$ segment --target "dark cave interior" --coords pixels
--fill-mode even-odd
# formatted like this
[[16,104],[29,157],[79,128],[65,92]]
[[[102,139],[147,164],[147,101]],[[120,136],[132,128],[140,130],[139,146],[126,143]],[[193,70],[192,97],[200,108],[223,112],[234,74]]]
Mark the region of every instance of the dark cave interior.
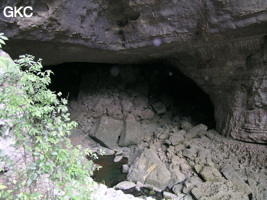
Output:
[[[208,95],[195,84],[191,79],[187,77],[176,68],[166,61],[159,61],[155,62],[141,64],[131,65],[132,68],[138,68],[142,75],[149,84],[149,100],[157,98],[163,95],[168,96],[172,101],[178,114],[185,117],[190,117],[196,123],[202,123],[208,126],[208,129],[215,128],[214,109],[211,101]],[[99,73],[99,69],[103,70],[104,75],[109,74],[111,79],[117,79],[115,82],[119,84],[122,78],[123,74],[120,73],[120,69],[128,65],[106,64],[86,63],[78,62],[76,63],[65,63],[53,66],[46,66],[45,69],[50,69],[55,73],[52,76],[52,82],[50,89],[57,92],[62,92],[64,98],[71,100],[77,100],[81,86],[81,82],[84,74],[90,74]],[[105,77],[103,81],[108,81]],[[173,106],[168,109],[173,109]]]

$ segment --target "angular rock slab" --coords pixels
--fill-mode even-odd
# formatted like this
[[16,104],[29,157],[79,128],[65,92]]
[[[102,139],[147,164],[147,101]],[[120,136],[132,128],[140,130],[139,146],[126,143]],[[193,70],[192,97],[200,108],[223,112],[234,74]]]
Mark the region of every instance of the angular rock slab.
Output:
[[239,191],[242,191],[247,194],[251,194],[252,193],[251,189],[245,182],[235,171],[232,166],[228,165],[226,165],[221,171],[225,177],[229,180],[237,187]]
[[181,131],[177,133],[175,133],[172,135],[171,136],[169,139],[170,143],[174,146],[184,141],[184,135],[180,133],[184,133]]
[[129,115],[125,121],[125,124],[123,130],[122,130],[120,139],[119,144],[121,146],[126,146],[135,145],[137,144],[144,138],[145,134],[144,130],[141,126],[140,123],[135,120],[133,115]]
[[123,127],[123,122],[119,120],[115,120],[115,119],[109,117],[103,116],[97,121],[96,126],[92,135],[94,137],[101,142],[106,146],[111,149],[118,147],[117,142]]
[[126,181],[124,181],[119,183],[115,186],[114,187],[115,189],[126,190],[128,190],[132,188],[136,187],[136,184],[132,182]]
[[210,166],[204,166],[200,172],[201,177],[206,181],[209,182],[221,180],[225,180],[224,179],[221,174],[219,170],[217,168]]
[[171,174],[163,162],[162,162],[154,151],[150,149],[147,149],[143,151],[139,157],[138,156],[131,167],[130,166],[129,172],[127,176],[127,180],[135,182],[140,182],[153,187],[162,191],[166,188],[169,183],[171,179]]
[[191,190],[191,192],[195,199],[208,200],[216,200],[220,199],[231,200],[248,200],[249,198],[241,191],[237,190],[237,189],[232,182],[228,181],[219,181],[217,182],[207,182],[199,184]]
[[204,133],[207,129],[207,126],[203,124],[200,124],[192,128],[185,134],[185,138],[187,139],[191,139],[195,137],[199,136]]
[[170,167],[171,177],[171,179],[169,183],[168,188],[173,188],[173,186],[186,180],[186,176],[181,172],[180,167],[179,165],[174,165],[176,166]]
[[156,113],[160,115],[165,113],[166,112],[166,108],[165,105],[160,102],[156,102],[158,103],[154,103],[152,106],[156,112]]

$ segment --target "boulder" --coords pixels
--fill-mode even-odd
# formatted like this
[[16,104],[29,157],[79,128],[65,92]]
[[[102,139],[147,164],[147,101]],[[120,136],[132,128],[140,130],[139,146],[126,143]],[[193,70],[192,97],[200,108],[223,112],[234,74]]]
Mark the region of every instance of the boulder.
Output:
[[188,194],[184,196],[183,199],[184,200],[194,200],[192,196],[189,194]]
[[125,111],[129,112],[131,108],[133,105],[129,100],[122,100],[122,103],[121,101],[123,111]]
[[166,108],[165,105],[160,102],[156,102],[158,103],[154,103],[152,106],[153,108],[156,112],[156,113],[160,115],[165,113],[166,112]]
[[251,189],[245,182],[235,171],[232,166],[228,165],[226,165],[221,171],[225,177],[233,183],[239,190],[239,191],[243,191],[247,195],[252,193]]
[[212,200],[224,199],[227,200],[249,200],[248,196],[243,193],[245,192],[240,191],[236,188],[232,182],[228,181],[224,180],[226,181],[211,182],[207,182],[196,185],[191,191],[192,194],[195,199]]
[[128,173],[129,169],[129,165],[125,164],[122,166],[122,172],[124,173]]
[[148,107],[148,105],[149,99],[147,97],[141,96],[140,97],[136,97],[134,100],[135,109],[136,108],[142,110]]
[[192,158],[197,156],[198,150],[197,148],[193,147],[189,149],[184,149],[182,155],[188,158]]
[[95,138],[99,141],[106,146],[111,149],[118,147],[117,142],[123,127],[123,122],[119,120],[115,120],[115,119],[108,117],[104,116],[97,120],[92,136]]
[[122,146],[126,146],[135,145],[137,144],[144,138],[145,134],[144,130],[141,126],[140,123],[135,120],[133,115],[130,114],[125,121],[124,127],[122,130],[120,137],[119,145]]
[[120,162],[123,158],[123,156],[115,156],[114,161],[115,162]]
[[177,195],[181,194],[182,193],[183,185],[184,184],[178,184],[176,185],[172,188],[172,191]]
[[191,139],[195,137],[199,136],[204,133],[207,129],[207,126],[203,124],[200,124],[192,128],[185,134],[185,138],[187,139]]
[[186,180],[186,176],[180,171],[180,167],[177,165],[175,166],[174,166],[170,169],[171,175],[171,179],[169,183],[168,188],[173,188],[173,186],[179,183],[181,183],[185,181]]
[[186,131],[189,131],[193,126],[190,122],[186,121],[182,121],[181,124],[181,128]]
[[185,139],[183,134],[178,133],[174,133],[174,135],[173,133],[169,139],[169,142],[174,146],[180,143]]
[[119,183],[115,186],[114,187],[115,189],[126,190],[136,187],[136,184],[132,182],[128,181],[124,181]]
[[178,197],[174,194],[169,192],[164,191],[163,194],[163,195],[166,200],[169,199],[175,199]]
[[184,182],[183,193],[187,194],[191,193],[190,192],[195,186],[200,184],[204,182],[197,176],[193,176],[191,177],[187,180]]
[[189,200],[186,196],[185,194],[178,194],[176,198],[172,199],[175,200]]
[[200,171],[201,171],[203,167],[201,165],[197,164],[194,166],[195,171],[198,173],[200,173]]
[[131,167],[130,166],[129,172],[127,176],[127,180],[135,182],[140,182],[153,187],[162,191],[163,190],[167,187],[171,178],[171,174],[164,164],[162,162],[154,151],[150,149],[147,149],[142,152],[140,156],[138,156]]
[[214,167],[210,166],[204,166],[200,172],[201,177],[206,181],[208,181],[213,182],[211,181],[225,180],[222,176],[222,175],[218,169]]
[[135,117],[142,119],[152,119],[154,116],[154,112],[152,110],[148,109],[140,110],[136,109],[132,109],[131,112]]

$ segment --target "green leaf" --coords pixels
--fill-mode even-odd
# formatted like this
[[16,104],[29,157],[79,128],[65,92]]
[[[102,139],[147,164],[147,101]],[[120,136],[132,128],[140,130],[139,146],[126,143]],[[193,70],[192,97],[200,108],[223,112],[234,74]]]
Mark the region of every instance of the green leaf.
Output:
[[4,36],[1,36],[1,39],[6,40],[8,40],[8,38]]
[[5,40],[0,39],[0,43],[4,45],[7,44],[3,41]]
[[[15,164],[12,166],[15,172],[22,175],[16,180],[22,180],[16,182],[16,187],[20,189],[14,192],[22,191],[36,181],[41,174],[48,174],[49,178],[60,183],[60,189],[65,195],[66,199],[90,199],[90,190],[83,186],[92,184],[89,177],[93,170],[93,166],[91,162],[84,166],[80,162],[84,155],[81,148],[72,150],[73,148],[69,140],[65,138],[65,134],[70,134],[71,129],[77,126],[77,122],[70,122],[66,99],[61,99],[53,92],[47,88],[51,81],[50,76],[52,72],[42,70],[41,60],[36,61],[33,55],[21,55],[15,64],[11,64],[0,57],[0,65],[4,66],[5,72],[0,78],[0,84],[4,84],[8,86],[0,89],[0,102],[5,105],[5,109],[0,111],[0,118],[4,120],[10,120],[9,123],[13,124],[12,131],[17,139],[15,147],[18,151],[21,146],[26,150],[21,152],[26,157],[31,154],[35,159],[28,159],[26,165],[27,169],[23,171]],[[24,193],[17,194],[18,199],[31,199],[35,194]],[[0,45],[6,44],[3,40],[8,39],[0,32]],[[80,195],[73,195],[77,191]]]
[[8,187],[6,186],[1,183],[0,184],[0,190],[6,189]]

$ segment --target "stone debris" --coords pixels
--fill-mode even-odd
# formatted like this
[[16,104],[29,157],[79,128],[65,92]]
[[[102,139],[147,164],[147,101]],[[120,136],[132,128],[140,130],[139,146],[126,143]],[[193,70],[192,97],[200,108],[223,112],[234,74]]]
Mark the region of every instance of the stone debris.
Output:
[[182,198],[185,200],[194,200],[193,197],[189,194],[186,195]]
[[[122,172],[127,174],[127,181],[134,182],[136,191],[145,186],[165,193],[165,197],[177,200],[190,200],[245,199],[266,200],[266,182],[267,176],[265,171],[267,167],[266,157],[267,151],[265,147],[261,145],[244,143],[227,139],[214,130],[208,130],[206,125],[197,123],[190,117],[185,117],[174,107],[171,99],[162,99],[149,94],[151,87],[139,75],[138,82],[120,83],[120,87],[115,87],[108,81],[100,86],[92,84],[93,89],[81,94],[77,102],[71,102],[70,108],[73,117],[77,119],[79,126],[74,132],[74,136],[69,137],[78,145],[81,138],[83,147],[88,147],[96,152],[101,152],[100,149],[116,155],[116,161],[123,156],[128,158],[128,163],[123,165]],[[94,137],[100,144],[91,141],[82,134],[87,134],[90,129],[90,136]],[[107,192],[113,196],[114,189]],[[166,187],[168,192],[174,192],[170,194],[165,191]],[[101,147],[102,144],[109,148]],[[134,84],[138,89],[134,90]],[[127,72],[123,70],[126,77]]]
[[185,138],[188,139],[186,140],[191,139],[195,137],[199,136],[204,133],[207,129],[207,126],[202,124],[200,124],[196,126],[188,130],[189,131],[185,134]]
[[134,100],[135,109],[136,108],[142,110],[148,107],[149,98],[148,100],[148,98],[143,96],[139,96],[140,97],[136,97]]
[[200,171],[201,171],[203,167],[201,165],[197,164],[194,166],[195,171],[198,173],[200,173]]
[[132,109],[130,108],[134,105],[128,100],[122,100],[121,105],[122,103],[122,107],[124,111],[128,112]]
[[105,117],[103,116],[97,121],[95,126],[95,130],[92,134],[93,138],[94,137],[108,147],[112,149],[117,147],[117,141],[119,137],[123,126],[123,122],[119,120],[114,119],[109,117]]
[[197,199],[213,200],[223,199],[230,200],[249,200],[248,196],[244,194],[245,193],[238,190],[237,190],[233,183],[225,180],[226,181],[211,182],[207,182],[199,184],[196,185],[191,191],[192,195]]
[[[116,190],[112,188],[108,188],[108,187],[102,184],[97,184],[97,186],[95,186],[95,191],[92,197],[92,199],[99,200],[132,200],[130,199],[139,200],[145,200],[142,198],[134,197],[134,196],[129,194],[125,194],[120,190]],[[147,200],[153,200],[153,198],[144,198]]]
[[120,162],[123,158],[123,156],[115,156],[114,161],[115,162]]
[[183,156],[187,157],[188,158],[196,157],[198,152],[198,149],[194,147],[189,149],[184,149],[183,152]]
[[180,167],[179,165],[175,165],[170,168],[171,175],[171,179],[168,185],[168,188],[172,188],[175,185],[179,183],[181,183],[185,181],[186,180],[186,176],[181,172]]
[[251,189],[242,179],[235,171],[232,167],[233,166],[227,165],[221,170],[221,171],[225,177],[226,177],[228,181],[229,180],[241,191],[245,192],[246,195],[247,193],[247,195],[252,193]]
[[140,191],[141,188],[144,187],[144,184],[138,181],[136,184],[136,190],[139,191]]
[[182,192],[185,194],[189,194],[192,189],[197,185],[203,183],[203,181],[197,176],[193,176],[191,177],[187,180],[184,182],[184,186]]
[[115,186],[114,187],[115,189],[124,190],[126,190],[136,187],[136,184],[132,182],[128,181],[124,181],[119,183]]
[[156,113],[160,115],[165,113],[166,111],[166,109],[165,105],[160,102],[158,102],[153,104],[152,105],[152,106],[156,112]]
[[185,200],[186,199],[186,195],[184,194],[179,194],[174,198],[171,200]]
[[214,167],[210,166],[204,166],[200,172],[199,173],[203,179],[204,180],[207,182],[211,182],[220,180],[224,180],[224,179],[221,174],[219,170]]
[[121,132],[120,137],[119,145],[121,146],[125,146],[136,145],[144,138],[145,134],[143,129],[140,124],[140,123],[135,120],[133,115],[129,114],[126,120],[125,121],[124,127]]
[[128,173],[129,169],[129,165],[125,164],[122,166],[122,172],[124,173]]
[[145,149],[141,154],[134,162],[132,166],[130,167],[129,172],[127,176],[127,180],[135,182],[140,182],[158,189],[161,191],[165,189],[167,186],[171,178],[171,175],[169,171],[166,167],[162,162],[154,151],[150,149]]
[[169,139],[169,140],[172,146],[173,145],[174,146],[184,141],[185,137],[184,139],[184,135],[183,132],[178,133],[180,132],[172,134],[170,138]]
[[181,128],[187,132],[188,131],[194,126],[188,121],[183,120],[182,122],[181,120]]
[[172,189],[172,190],[177,196],[181,194],[182,194],[183,184],[179,184],[175,185]]
[[175,199],[178,197],[174,194],[169,192],[165,192],[164,190],[163,195],[166,200],[169,199]]

